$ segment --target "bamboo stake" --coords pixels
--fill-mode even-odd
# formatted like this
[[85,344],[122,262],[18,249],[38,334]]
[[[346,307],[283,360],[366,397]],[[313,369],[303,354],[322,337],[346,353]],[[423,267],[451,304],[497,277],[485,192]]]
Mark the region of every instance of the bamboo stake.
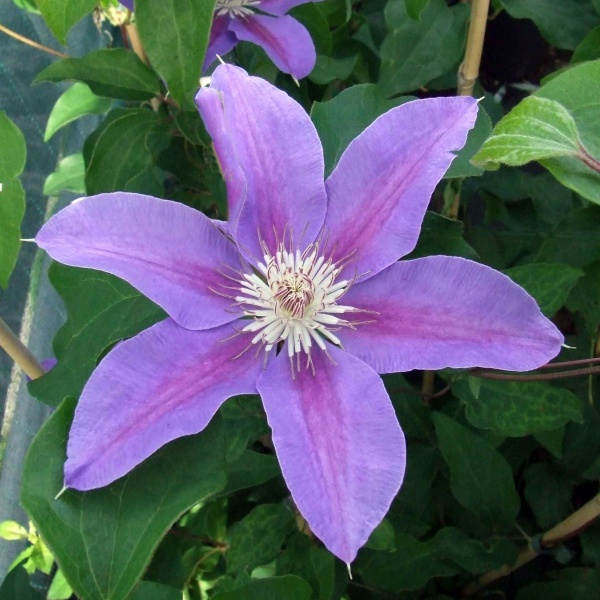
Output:
[[[125,25],[125,29],[133,50],[135,53],[145,65],[150,66],[150,62],[142,43],[137,26],[133,23],[130,22]],[[150,100],[151,107],[155,112],[159,109],[161,102],[160,98],[155,97]]]
[[464,61],[459,68],[457,93],[461,96],[470,96],[473,92],[474,85],[479,75],[479,71],[487,22],[490,0],[473,0],[471,6],[471,15]]
[[0,318],[0,345],[14,361],[32,380],[42,376],[45,372],[44,370],[34,357],[17,336],[13,333],[4,320]]
[[[563,521],[543,535],[539,545],[542,551],[553,547],[565,540],[577,535],[591,525],[600,515],[600,492],[591,500]],[[516,562],[513,566],[505,565],[499,569],[491,571],[483,575],[464,589],[462,595],[466,597],[474,594],[482,588],[495,581],[508,575],[520,567],[538,556],[540,552],[533,548],[531,543],[520,551]]]

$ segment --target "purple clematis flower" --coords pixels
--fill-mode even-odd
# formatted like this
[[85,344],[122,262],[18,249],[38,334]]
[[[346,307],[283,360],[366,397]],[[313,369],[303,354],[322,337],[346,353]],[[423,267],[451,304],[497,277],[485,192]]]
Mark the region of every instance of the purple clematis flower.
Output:
[[249,41],[262,47],[278,69],[299,79],[306,77],[313,70],[316,60],[316,51],[309,33],[303,25],[286,13],[294,7],[312,0],[217,0],[204,66],[204,70],[213,63],[217,55],[222,55],[232,50],[239,41]]
[[121,276],[166,310],[170,317],[111,349],[88,381],[77,408],[68,443],[65,484],[80,491],[104,486],[125,474],[168,441],[201,431],[226,399],[234,395],[260,393],[273,434],[273,441],[291,496],[314,532],[341,560],[350,563],[388,509],[401,484],[405,468],[405,439],[378,373],[474,366],[526,371],[544,364],[559,352],[563,337],[522,288],[491,268],[461,258],[441,256],[396,262],[414,248],[431,194],[476,120],[477,106],[472,98],[445,98],[411,101],[382,115],[350,144],[325,182],[323,152],[314,127],[305,111],[282,91],[234,66],[218,66],[210,87],[199,91],[196,101],[214,144],[228,190],[229,222],[215,222],[185,205],[131,193],[104,194],[79,200],[57,214],[41,229],[36,242],[56,260],[71,265],[99,269]]

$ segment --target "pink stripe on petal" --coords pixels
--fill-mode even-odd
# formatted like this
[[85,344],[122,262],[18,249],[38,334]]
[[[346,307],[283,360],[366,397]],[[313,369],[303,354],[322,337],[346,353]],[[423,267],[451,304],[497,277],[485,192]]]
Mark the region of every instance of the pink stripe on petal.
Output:
[[245,19],[233,19],[230,28],[236,35],[239,40],[249,41],[262,47],[270,58],[281,71],[291,74],[297,79],[301,79],[310,74],[316,64],[316,52],[315,47],[308,31],[302,24],[290,16],[273,17],[268,15],[254,14]]
[[357,314],[355,320],[373,319],[375,323],[356,326],[356,330],[343,329],[338,334],[348,352],[358,357],[380,373],[427,369],[483,367],[519,371],[534,369],[546,363],[559,353],[564,338],[554,325],[542,315],[534,299],[506,276],[484,265],[457,257],[432,256],[411,261],[397,262],[369,280],[352,287],[343,299],[344,304],[371,311],[372,315]]
[[317,537],[321,539],[330,551],[347,563],[353,562],[357,552],[385,515],[402,482],[405,468],[405,441],[388,396],[378,375],[368,365],[332,346],[330,352],[335,364],[320,349],[312,352],[316,374],[303,366],[293,381],[287,353],[280,354],[259,378],[258,386],[273,433],[273,441],[284,476],[295,503]]
[[81,490],[102,487],[124,475],[166,443],[181,436],[198,433],[206,426],[223,401],[234,395],[256,393],[255,382],[263,367],[262,358],[256,358],[251,350],[234,359],[249,343],[248,336],[241,335],[227,341],[223,341],[236,332],[232,324],[205,331],[191,331],[182,328],[168,318],[115,347],[102,361],[92,375],[81,395],[69,437],[65,470],[65,486]]
[[231,186],[236,190],[246,189],[243,201],[234,200],[237,214],[231,214],[232,232],[242,252],[254,262],[262,259],[263,253],[259,243],[261,237],[274,254],[277,240],[293,235],[296,245],[307,245],[314,241],[321,229],[326,209],[323,153],[316,131],[305,111],[286,94],[260,78],[248,76],[242,69],[229,65],[221,65],[215,70],[210,89],[201,89],[196,98],[200,112],[214,141],[217,155]]
[[223,291],[222,285],[231,285],[218,271],[227,267],[240,269],[240,257],[235,247],[204,214],[181,204],[137,194],[117,192],[80,199],[61,211],[43,226],[35,241],[54,259],[67,265],[97,269],[123,278],[160,306],[182,326],[192,329],[205,329],[229,322],[240,316],[231,309],[232,300],[220,296],[212,290]]
[[326,183],[329,202],[324,228],[336,259],[357,251],[349,268],[360,274],[367,273],[369,278],[411,251],[416,244],[424,215],[434,189],[454,158],[454,153],[464,145],[468,131],[473,127],[477,113],[477,102],[472,98],[436,98],[409,102],[385,113],[349,144]]

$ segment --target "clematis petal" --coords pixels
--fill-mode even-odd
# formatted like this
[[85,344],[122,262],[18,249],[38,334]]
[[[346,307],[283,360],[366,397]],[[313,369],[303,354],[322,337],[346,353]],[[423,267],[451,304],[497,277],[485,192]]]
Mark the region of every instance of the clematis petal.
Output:
[[221,56],[232,50],[238,42],[235,35],[229,28],[232,19],[227,16],[215,16],[211,26],[210,35],[205,57],[203,68],[203,72],[216,60],[217,55]]
[[558,354],[564,339],[555,326],[542,315],[534,299],[506,276],[488,267],[462,258],[437,256],[398,262],[369,280],[352,287],[344,298],[344,304],[373,312],[372,316],[359,313],[354,318],[362,320],[372,318],[374,322],[357,326],[356,330],[345,329],[337,334],[348,352],[358,357],[380,373],[425,369],[434,370],[448,367],[463,368],[476,366],[517,371],[531,370],[544,364]]
[[473,127],[477,113],[477,103],[473,98],[460,97],[419,100],[404,104],[385,113],[349,144],[326,183],[329,203],[325,226],[336,259],[357,251],[350,267],[369,278],[411,251],[415,246],[424,215],[435,187],[446,171],[454,157],[453,151],[457,151],[464,145],[468,131]]
[[56,260],[68,265],[91,268],[111,273],[126,280],[159,305],[182,326],[191,329],[202,329],[217,326],[231,321],[240,315],[231,310],[232,301],[215,293],[229,282],[219,271],[225,267],[240,269],[240,257],[235,247],[205,215],[181,204],[138,194],[120,193],[102,194],[79,200],[62,210],[43,226],[36,238],[37,244]]
[[336,365],[320,349],[312,354],[316,375],[309,369],[302,367],[293,380],[287,354],[283,351],[259,378],[257,386],[262,397],[269,423],[273,431],[273,441],[284,476],[295,503],[317,537],[321,539],[331,552],[347,563],[353,562],[359,548],[366,542],[370,534],[385,515],[402,482],[405,468],[405,441],[388,396],[378,375],[365,363],[332,346],[331,355]]
[[[242,69],[229,65],[221,65],[214,71],[211,87],[201,89],[196,98],[200,112],[214,141],[216,153],[223,168],[229,194],[235,198],[230,210],[231,231],[243,253],[251,260],[262,260],[263,252],[258,241],[261,237],[273,253],[278,241],[293,234],[293,239],[306,245],[314,241],[322,226],[326,209],[326,197],[324,183],[324,165],[322,149],[315,129],[305,111],[286,94],[260,78],[248,76]],[[243,189],[243,201],[237,198]]]
[[92,375],[81,396],[69,437],[65,470],[65,486],[85,490],[105,486],[125,474],[170,440],[201,431],[208,423],[223,401],[234,395],[256,393],[255,382],[263,367],[263,360],[255,358],[252,351],[234,359],[248,343],[246,336],[238,336],[223,342],[235,332],[232,323],[207,331],[191,331],[180,327],[172,319],[167,319],[115,347],[102,361]]
[[132,11],[134,10],[134,0],[119,0],[120,4]]
[[267,15],[254,14],[245,19],[233,19],[230,28],[236,35],[239,40],[249,41],[262,47],[277,67],[282,71],[290,74],[298,79],[304,78],[313,70],[316,60],[316,50],[310,34],[302,24],[290,16],[284,16],[274,17]]
[[323,0],[261,0],[260,5],[260,10],[267,13],[280,16],[285,14],[294,7],[310,2],[319,2]]

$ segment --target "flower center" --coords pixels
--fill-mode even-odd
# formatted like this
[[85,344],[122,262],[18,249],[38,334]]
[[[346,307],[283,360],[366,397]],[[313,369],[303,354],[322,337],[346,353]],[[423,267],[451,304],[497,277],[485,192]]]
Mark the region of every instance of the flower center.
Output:
[[337,304],[352,282],[347,280],[336,280],[344,265],[336,264],[319,254],[318,244],[311,245],[303,252],[289,253],[281,243],[274,256],[265,250],[264,263],[258,263],[259,272],[252,274],[243,274],[243,279],[237,280],[240,294],[235,297],[236,303],[243,308],[244,315],[253,320],[241,331],[246,332],[256,332],[251,344],[261,344],[267,354],[280,342],[287,342],[287,351],[290,358],[305,352],[310,365],[310,351],[315,344],[322,350],[327,351],[326,342],[341,346],[340,339],[332,332],[344,326],[353,328],[357,323],[348,321],[338,316],[347,312],[360,312],[358,308]]
[[217,0],[215,8],[215,14],[218,16],[228,16],[231,18],[240,17],[244,17],[253,13],[252,7],[256,7],[260,4],[261,0]]

